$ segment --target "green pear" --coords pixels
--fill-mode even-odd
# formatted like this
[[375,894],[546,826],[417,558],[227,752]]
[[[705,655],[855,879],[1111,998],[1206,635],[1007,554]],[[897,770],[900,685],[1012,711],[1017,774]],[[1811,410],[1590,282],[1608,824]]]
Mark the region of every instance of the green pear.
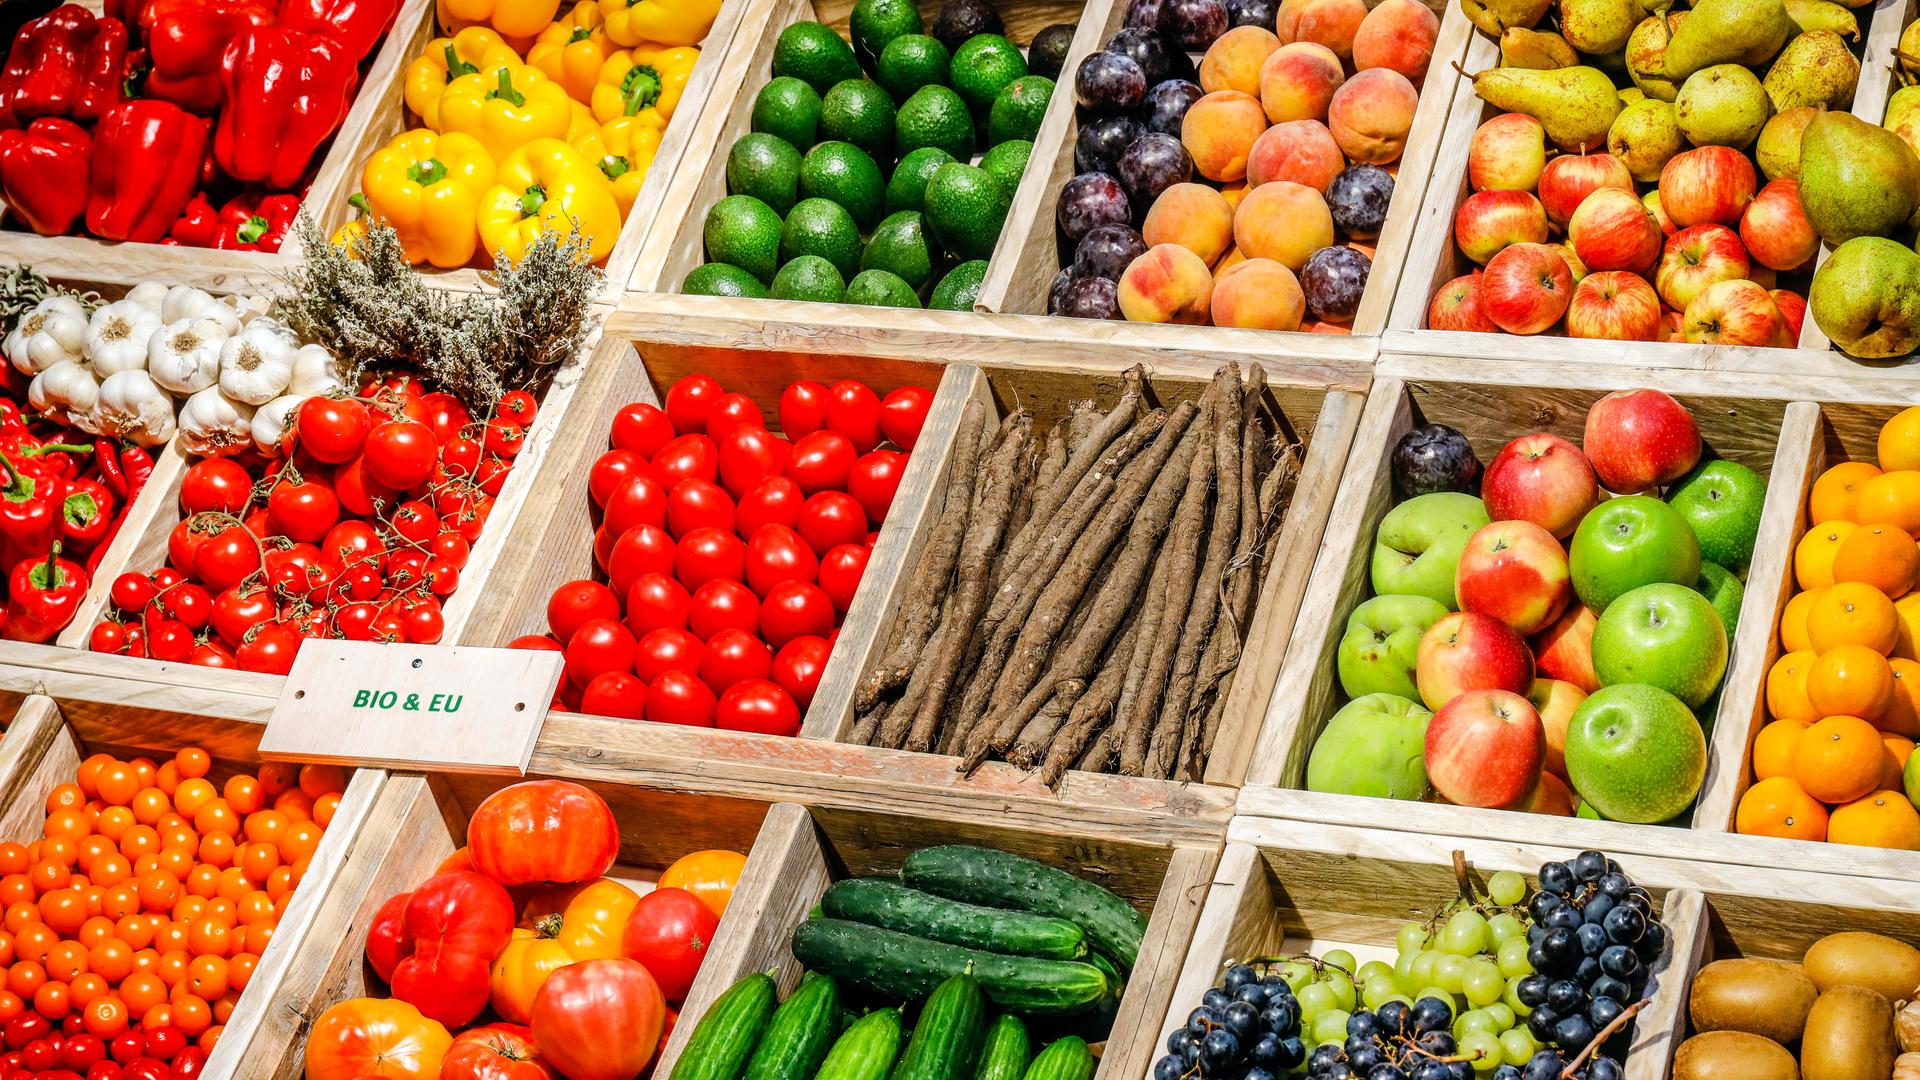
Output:
[[1920,153],[1920,86],[1907,86],[1895,91],[1889,100],[1883,126],[1897,135]]
[[1786,45],[1765,76],[1763,85],[1776,111],[1805,106],[1844,109],[1851,102],[1862,67],[1839,34],[1825,29],[1799,34]]
[[1622,107],[1613,83],[1604,72],[1586,65],[1548,71],[1518,68],[1489,69],[1473,76],[1476,93],[1485,101],[1504,111],[1525,113],[1539,119],[1549,139],[1565,152],[1581,153],[1604,146],[1609,128]]
[[1656,183],[1667,161],[1687,148],[1687,144],[1677,124],[1674,106],[1664,101],[1649,99],[1636,102],[1626,107],[1615,120],[1609,132],[1608,151],[1624,163],[1635,180],[1644,183]]
[[1618,96],[1623,110],[1639,101],[1648,100],[1644,92],[1637,87],[1628,87],[1618,90]]
[[1784,0],[1788,15],[1803,33],[1821,30],[1831,31],[1857,40],[1859,36],[1857,17],[1847,8],[1829,0]]
[[1799,179],[1801,160],[1801,140],[1806,126],[1821,111],[1807,106],[1783,110],[1768,120],[1756,141],[1755,156],[1763,174],[1769,181],[1782,178]]
[[1882,359],[1906,356],[1920,346],[1920,255],[1900,243],[1880,237],[1863,236],[1842,243],[1816,272],[1811,285],[1810,310],[1821,331],[1850,356],[1866,359]]
[[1915,21],[1907,26],[1903,31],[1895,52],[1895,57],[1901,71],[1908,81],[1920,77],[1920,21]]
[[1552,0],[1461,0],[1461,10],[1472,23],[1487,34],[1498,37],[1511,27],[1531,28],[1541,20],[1552,6]]
[[1512,27],[1500,36],[1500,48],[1503,67],[1551,70],[1579,65],[1580,59],[1573,47],[1560,34],[1533,30],[1522,27]]
[[1676,121],[1688,140],[1697,146],[1718,145],[1742,149],[1755,141],[1771,114],[1771,106],[1760,79],[1745,67],[1737,64],[1720,64],[1702,69],[1687,77],[1674,104]]
[[1733,62],[1755,67],[1769,63],[1796,29],[1784,6],[1784,0],[1699,0],[1688,19],[1676,29],[1665,53],[1666,74],[1671,78],[1682,80],[1701,69],[1718,64]]
[[1562,34],[1573,47],[1584,53],[1605,54],[1619,51],[1624,48],[1632,31],[1640,20],[1641,11],[1637,0],[1560,0],[1559,10]]
[[1665,53],[1673,31],[1690,14],[1685,11],[1653,15],[1641,20],[1630,36],[1624,53],[1629,75],[1635,85],[1649,97],[1670,102],[1677,97],[1679,82],[1666,76]]
[[1842,112],[1821,112],[1807,126],[1801,141],[1800,191],[1803,208],[1812,226],[1828,244],[1837,245],[1860,236],[1889,236],[1905,228],[1920,204],[1920,156],[1899,136]]

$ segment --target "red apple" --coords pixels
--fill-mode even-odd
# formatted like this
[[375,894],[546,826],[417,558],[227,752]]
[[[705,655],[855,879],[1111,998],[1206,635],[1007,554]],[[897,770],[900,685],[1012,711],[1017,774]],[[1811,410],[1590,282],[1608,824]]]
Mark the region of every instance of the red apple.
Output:
[[1416,686],[1428,707],[1436,711],[1461,693],[1481,689],[1504,689],[1523,694],[1531,685],[1534,675],[1534,663],[1524,639],[1505,623],[1489,615],[1468,611],[1450,613],[1432,625],[1420,640],[1416,660]]
[[1536,334],[1551,328],[1566,311],[1573,287],[1572,273],[1559,248],[1553,244],[1523,243],[1506,248],[1490,261],[1481,280],[1481,299],[1487,315],[1500,329],[1513,334]]
[[1618,188],[1631,193],[1635,190],[1633,178],[1625,163],[1609,153],[1601,152],[1586,155],[1572,154],[1558,156],[1547,163],[1540,176],[1538,191],[1550,221],[1558,228],[1566,228],[1575,211],[1592,192],[1604,188]]
[[1562,539],[1572,535],[1583,517],[1599,500],[1596,474],[1581,449],[1565,438],[1546,433],[1537,433],[1516,438],[1503,447],[1488,466],[1482,480],[1481,492],[1488,514],[1494,521],[1515,520],[1527,521]]
[[1762,346],[1775,345],[1785,329],[1785,324],[1767,291],[1758,284],[1747,280],[1718,282],[1699,294],[1686,307],[1684,324],[1686,340],[1692,343],[1740,346]]
[[1659,182],[1662,206],[1670,218],[1682,228],[1708,223],[1735,226],[1754,197],[1757,185],[1757,175],[1752,161],[1741,151],[1725,146],[1705,146],[1675,155],[1663,168]]
[[1705,224],[1687,228],[1668,239],[1654,282],[1661,298],[1670,307],[1681,312],[1702,291],[1716,283],[1747,278],[1750,272],[1748,255],[1737,233],[1723,225]]
[[1669,308],[1664,310],[1662,316],[1660,340],[1664,342],[1684,342],[1683,321],[1683,313]]
[[1667,214],[1661,202],[1659,191],[1655,190],[1646,193],[1642,198],[1643,204],[1659,226],[1664,236],[1670,237],[1679,231],[1679,227]]
[[1565,736],[1573,714],[1589,694],[1571,682],[1548,678],[1536,678],[1528,696],[1542,722],[1546,738],[1546,753],[1545,770],[1564,779],[1566,775],[1564,759]]
[[1486,316],[1480,293],[1480,274],[1477,272],[1455,278],[1443,285],[1430,302],[1427,325],[1429,329],[1493,333],[1500,329]]
[[1576,286],[1566,317],[1567,332],[1572,337],[1616,340],[1657,341],[1661,328],[1661,302],[1653,288],[1639,275],[1626,271],[1605,271],[1583,278]]
[[1470,185],[1475,192],[1496,189],[1531,191],[1536,187],[1546,160],[1545,138],[1542,124],[1532,116],[1520,113],[1506,113],[1495,117],[1480,125],[1471,139],[1468,163]]
[[1588,410],[1582,444],[1600,482],[1607,490],[1620,494],[1635,494],[1675,481],[1694,467],[1701,453],[1701,438],[1689,410],[1670,396],[1653,388],[1610,392]]
[[1576,286],[1588,276],[1589,270],[1570,243],[1564,241],[1556,246],[1568,266],[1572,281]]
[[1575,211],[1568,226],[1569,241],[1579,257],[1591,271],[1629,271],[1641,273],[1650,271],[1661,256],[1663,237],[1658,225],[1647,212],[1641,200],[1629,190],[1604,188],[1591,193]]
[[1754,261],[1775,271],[1790,271],[1804,265],[1818,253],[1820,240],[1801,206],[1798,179],[1782,177],[1767,184],[1747,207],[1740,222],[1739,234]]
[[1548,238],[1547,220],[1539,200],[1530,192],[1509,190],[1489,190],[1474,193],[1461,204],[1455,215],[1455,240],[1462,254],[1476,263],[1484,264],[1505,247],[1518,243],[1542,243]]
[[1784,322],[1789,336],[1796,346],[1801,335],[1807,308],[1807,300],[1799,294],[1789,290],[1775,289],[1769,294]]
[[1503,690],[1479,690],[1460,695],[1434,715],[1427,728],[1424,751],[1428,779],[1441,795],[1456,805],[1496,808],[1512,805],[1527,796],[1540,781],[1545,755],[1545,734],[1539,715],[1523,695]]
[[1569,683],[1589,694],[1602,688],[1592,659],[1591,642],[1598,619],[1591,610],[1575,602],[1550,626],[1529,638],[1529,645],[1535,656],[1538,676]]
[[1541,526],[1525,520],[1498,520],[1477,530],[1470,538],[1456,570],[1456,593],[1461,609],[1493,616],[1524,637],[1554,622],[1573,596],[1567,554],[1557,539]]

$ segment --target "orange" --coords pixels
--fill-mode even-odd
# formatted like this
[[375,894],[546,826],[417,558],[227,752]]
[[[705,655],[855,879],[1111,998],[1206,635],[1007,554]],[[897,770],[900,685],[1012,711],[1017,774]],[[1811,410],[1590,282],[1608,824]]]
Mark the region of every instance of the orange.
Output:
[[1869,479],[1860,487],[1857,508],[1858,520],[1863,523],[1892,523],[1911,533],[1920,532],[1920,470],[1895,470]]
[[1763,780],[1750,787],[1741,799],[1736,812],[1736,831],[1742,834],[1814,841],[1827,839],[1828,813],[1823,805],[1806,794],[1795,781],[1787,777],[1777,777]]
[[1788,653],[1782,656],[1769,671],[1766,684],[1766,703],[1769,714],[1777,720],[1794,720],[1810,722],[1819,718],[1821,713],[1814,708],[1807,695],[1808,675],[1817,657],[1810,649]]
[[1795,651],[1810,650],[1811,646],[1807,628],[1807,618],[1812,606],[1825,589],[1816,588],[1799,592],[1791,597],[1782,613],[1780,625],[1780,636],[1782,647],[1789,652]]
[[1897,526],[1885,523],[1862,525],[1846,538],[1835,553],[1833,571],[1836,582],[1865,582],[1891,598],[1898,598],[1910,591],[1916,572],[1920,572],[1920,547],[1916,547],[1913,537]]
[[1835,809],[1829,817],[1828,841],[1835,843],[1912,850],[1920,849],[1920,814],[1904,794],[1893,790],[1879,790]]
[[1858,582],[1843,582],[1824,589],[1808,611],[1807,626],[1811,649],[1822,654],[1844,645],[1865,646],[1884,656],[1890,654],[1897,641],[1898,618],[1893,602],[1876,587]]
[[1839,546],[1857,527],[1853,523],[1842,521],[1831,521],[1811,527],[1796,546],[1794,554],[1794,570],[1796,580],[1802,589],[1824,588],[1833,584],[1833,562]]
[[1897,689],[1890,663],[1875,650],[1859,645],[1842,645],[1821,654],[1815,662],[1808,676],[1808,698],[1821,716],[1845,715],[1870,720],[1880,717],[1891,705]]
[[1879,433],[1877,444],[1877,454],[1881,469],[1888,470],[1920,469],[1920,407],[1909,407],[1887,421]]
[[1883,760],[1887,752],[1878,731],[1865,721],[1853,716],[1830,716],[1810,726],[1797,743],[1794,758],[1794,778],[1809,795],[1828,803],[1847,803],[1871,793],[1877,788],[1883,772]]
[[1881,731],[1913,739],[1920,739],[1920,662],[1902,658],[1888,660],[1896,681],[1896,693],[1887,710],[1872,721]]
[[1834,521],[1858,521],[1858,506],[1860,490],[1865,483],[1880,474],[1880,469],[1868,462],[1842,462],[1826,470],[1814,483],[1809,500],[1810,520],[1816,524]]
[[1759,781],[1792,775],[1794,753],[1801,735],[1811,726],[1807,721],[1792,719],[1780,719],[1764,725],[1756,737],[1752,752],[1754,775]]
[[1879,787],[1883,789],[1900,790],[1903,785],[1902,778],[1904,768],[1914,749],[1914,742],[1902,736],[1882,733],[1882,740],[1887,752],[1887,757],[1883,764],[1883,774]]

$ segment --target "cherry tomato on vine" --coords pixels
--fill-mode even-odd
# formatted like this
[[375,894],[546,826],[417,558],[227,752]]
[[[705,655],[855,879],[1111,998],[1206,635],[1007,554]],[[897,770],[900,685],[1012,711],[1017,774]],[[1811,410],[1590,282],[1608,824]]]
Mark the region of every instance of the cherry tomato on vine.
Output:
[[136,612],[145,607],[159,590],[149,577],[141,573],[128,571],[115,578],[110,588],[109,595],[111,602],[118,608],[131,612]]
[[237,669],[238,663],[235,654],[222,642],[209,640],[195,645],[188,656],[188,662],[197,666],[225,669]]
[[879,420],[880,400],[873,390],[863,383],[853,380],[842,380],[829,387],[826,409],[826,422],[828,428],[845,436],[852,441],[857,452],[865,454],[879,444],[881,436]]
[[329,530],[320,545],[324,552],[346,561],[364,556],[378,556],[386,550],[386,545],[372,524],[356,519],[349,519],[339,523]]
[[370,517],[374,512],[376,498],[384,505],[392,506],[399,492],[374,480],[366,471],[366,460],[363,456],[354,458],[336,470],[333,478],[334,492],[340,504],[348,513],[361,517]]
[[437,459],[438,445],[430,428],[416,421],[402,420],[379,424],[369,432],[361,459],[369,479],[382,486],[398,491],[410,490],[426,483],[431,476]]
[[339,522],[340,503],[333,489],[323,484],[309,480],[298,484],[283,483],[274,487],[267,497],[268,520],[272,531],[298,541],[319,541]]
[[725,392],[720,383],[711,376],[703,373],[694,373],[681,378],[668,391],[664,403],[666,416],[671,420],[673,430],[681,435],[705,432],[708,416],[717,401]]
[[458,531],[444,530],[433,539],[430,546],[434,556],[445,561],[456,569],[464,569],[471,553],[471,544]]
[[925,388],[917,386],[903,386],[890,392],[881,400],[879,424],[887,439],[903,450],[911,451],[916,443],[934,399],[934,394]]
[[241,670],[285,675],[290,670],[301,640],[299,633],[281,623],[267,623],[259,626],[251,633],[251,637],[236,648],[235,654]]
[[509,458],[516,456],[524,445],[527,432],[525,428],[501,417],[497,417],[486,424],[482,442],[483,448],[490,453]]
[[495,408],[496,418],[502,419],[523,429],[530,426],[534,420],[538,409],[537,399],[527,390],[512,390],[502,395]]
[[664,411],[650,404],[636,402],[626,405],[615,414],[611,424],[610,441],[614,448],[633,452],[650,459],[675,436],[674,426]]
[[805,435],[794,444],[793,455],[786,467],[787,474],[809,495],[828,490],[843,490],[858,456],[854,443],[846,436],[836,431],[824,430]]
[[459,435],[472,421],[471,414],[455,395],[435,390],[422,396],[419,402],[424,410],[423,420],[434,434],[436,442],[442,446]]
[[88,647],[90,651],[104,653],[118,653],[123,651],[127,644],[127,629],[124,625],[109,621],[103,621],[95,625],[90,634]]
[[778,408],[779,421],[783,432],[790,439],[797,440],[826,426],[828,388],[822,384],[809,380],[800,380],[791,384],[783,391]]
[[432,597],[425,597],[401,615],[406,640],[415,644],[434,644],[439,642],[444,633],[444,615],[438,600]]
[[261,567],[261,551],[258,541],[243,527],[229,526],[205,538],[194,552],[192,571],[209,590],[222,591],[237,584]]
[[179,621],[191,630],[197,630],[206,625],[211,613],[212,598],[206,589],[192,582],[183,582],[155,596],[155,609],[172,619]]
[[358,401],[317,396],[308,398],[297,411],[295,420],[298,445],[317,460],[327,464],[342,464],[359,455],[373,426],[373,419],[366,406]]
[[146,628],[149,655],[154,659],[176,662],[185,661],[191,653],[194,643],[193,632],[180,621],[164,618],[149,618]]
[[394,508],[388,520],[393,532],[404,541],[416,545],[426,545],[440,530],[441,523],[438,515],[431,506],[421,500],[407,500]]

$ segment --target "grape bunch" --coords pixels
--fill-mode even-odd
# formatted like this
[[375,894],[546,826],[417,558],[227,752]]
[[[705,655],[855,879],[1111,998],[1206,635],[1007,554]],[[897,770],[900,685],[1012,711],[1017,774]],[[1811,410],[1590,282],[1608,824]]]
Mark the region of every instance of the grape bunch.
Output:
[[[1543,1049],[1520,1068],[1506,1063],[1495,1071],[1490,1080],[1559,1080],[1566,1075],[1568,1060],[1561,1052],[1551,1049]],[[1614,1059],[1595,1055],[1574,1071],[1571,1080],[1624,1080],[1624,1067]]]
[[[1666,941],[1665,929],[1653,918],[1650,894],[1630,881],[1616,862],[1595,851],[1585,851],[1570,862],[1549,862],[1538,873],[1540,888],[1528,905],[1534,925],[1527,932],[1527,960],[1534,972],[1516,985],[1517,998],[1530,1009],[1526,1026],[1536,1039],[1574,1056],[1645,995],[1651,963],[1659,957]],[[1536,1073],[1523,1071],[1517,1075],[1533,1080]]]
[[1263,972],[1241,963],[1228,969],[1222,986],[1208,990],[1184,1027],[1170,1033],[1166,1055],[1155,1064],[1154,1080],[1177,1080],[1181,1078],[1228,1078],[1232,1080],[1275,1080],[1295,1069],[1306,1059],[1306,1048],[1300,1037],[1301,1010],[1292,988],[1278,971]]
[[1474,1055],[1463,1048],[1449,1029],[1454,1021],[1453,1008],[1441,997],[1425,996],[1410,1005],[1396,997],[1375,1009],[1361,1009],[1347,1018],[1345,1042],[1325,1042],[1315,1048],[1308,1059],[1308,1080],[1475,1080]]

